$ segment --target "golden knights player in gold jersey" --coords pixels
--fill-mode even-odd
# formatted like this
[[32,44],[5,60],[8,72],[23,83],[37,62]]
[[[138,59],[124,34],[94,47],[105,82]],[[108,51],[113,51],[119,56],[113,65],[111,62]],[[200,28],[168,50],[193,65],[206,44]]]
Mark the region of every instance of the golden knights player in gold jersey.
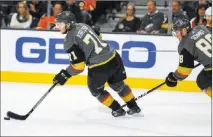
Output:
[[126,73],[123,64],[122,60],[117,52],[107,43],[101,39],[99,37],[93,30],[93,29],[85,24],[80,23],[76,23],[75,17],[72,13],[68,11],[64,11],[56,17],[57,23],[56,25],[59,26],[60,30],[62,34],[66,34],[66,37],[64,41],[64,49],[70,57],[70,64],[66,70],[62,70],[54,77],[53,81],[57,82],[61,85],[65,84],[66,81],[71,77],[79,74],[84,71],[85,63],[88,67],[88,86],[90,91],[92,95],[98,99],[101,103],[108,107],[112,109],[112,115],[115,117],[122,116],[126,114],[126,112],[114,98],[104,88],[106,81],[112,89],[117,92],[120,97],[126,102],[129,109],[127,112],[130,116],[135,113],[139,113],[141,110],[138,106],[134,99],[134,96],[129,86],[124,83],[124,79],[126,79]]
[[173,32],[180,41],[178,48],[179,56],[179,66],[175,72],[170,72],[166,79],[166,84],[171,87],[173,87],[177,85],[177,81],[179,80],[183,80],[188,77],[190,73],[191,73],[194,66],[194,60],[198,62],[202,65],[204,66],[204,68],[199,74],[196,81],[199,88],[203,91],[209,96],[211,97],[212,91],[212,36],[210,32],[206,27],[198,26],[197,26],[191,30],[190,26],[190,22],[186,19],[179,19],[174,22],[173,31]]

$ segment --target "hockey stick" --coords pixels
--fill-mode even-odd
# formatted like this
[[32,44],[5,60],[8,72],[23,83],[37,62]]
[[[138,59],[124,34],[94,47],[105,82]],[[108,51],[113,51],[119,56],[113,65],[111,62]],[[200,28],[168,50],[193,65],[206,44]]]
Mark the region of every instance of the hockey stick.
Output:
[[[154,91],[165,84],[165,82],[164,82],[159,85],[148,91],[141,95],[136,98],[135,97],[135,101],[136,101],[141,98]],[[122,108],[128,105],[126,104],[125,104],[121,106]]]
[[[141,95],[136,98],[135,97],[135,101],[136,101],[141,98],[154,91],[165,84],[167,83],[165,82],[164,82],[159,85],[148,91]],[[201,65],[199,62],[198,64],[193,67],[196,68]],[[128,105],[126,104],[125,104],[121,106],[122,108]]]
[[195,65],[193,69],[196,68],[202,64],[198,63],[199,64]]
[[7,116],[10,118],[12,118],[18,120],[26,120],[29,116],[39,105],[44,99],[52,90],[58,83],[57,82],[53,84],[50,88],[41,98],[33,107],[26,115],[20,115],[10,111],[7,112]]

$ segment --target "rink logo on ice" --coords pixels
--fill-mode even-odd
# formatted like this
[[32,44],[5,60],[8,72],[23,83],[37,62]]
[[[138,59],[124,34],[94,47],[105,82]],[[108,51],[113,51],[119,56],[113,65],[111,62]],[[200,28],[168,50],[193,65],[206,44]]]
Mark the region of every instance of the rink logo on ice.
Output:
[[[40,64],[38,63],[59,64],[69,64],[70,62],[68,58],[69,58],[67,54],[63,49],[63,44],[64,40],[62,39],[53,38],[49,38],[47,42],[44,38],[37,37],[20,37],[16,42],[16,52],[15,54],[16,58],[19,62],[26,63],[35,63]],[[110,45],[116,49],[120,53],[125,66],[131,68],[150,68],[154,66],[156,61],[156,52],[152,52],[157,50],[154,44],[150,42],[130,41],[125,42],[123,45],[119,45],[119,43],[115,41],[107,41]],[[140,48],[141,50],[142,51],[146,51],[148,52],[140,52]]]

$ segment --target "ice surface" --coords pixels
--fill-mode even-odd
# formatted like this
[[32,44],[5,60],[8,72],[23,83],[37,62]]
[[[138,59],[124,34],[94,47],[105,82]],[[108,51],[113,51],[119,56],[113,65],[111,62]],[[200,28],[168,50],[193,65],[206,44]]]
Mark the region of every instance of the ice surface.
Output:
[[[21,114],[26,114],[32,107],[49,88],[51,85],[28,84],[12,83],[5,83],[1,83],[1,136],[10,135],[10,136],[27,135],[50,135],[48,136],[57,135],[67,136],[76,135],[119,135],[126,136],[141,135],[139,136],[151,135],[156,136],[175,135],[184,136],[182,135],[201,136],[211,136],[211,99],[203,93],[170,92],[166,91],[156,91],[137,101],[142,110],[144,117],[140,116],[127,116],[116,118],[112,117],[109,109],[103,106],[93,97],[91,95],[89,91],[86,87],[68,86],[62,86],[64,87],[57,86],[45,99],[26,121],[11,120],[7,121],[3,120],[8,110]],[[122,105],[123,102],[116,93],[110,89],[108,90]],[[142,94],[145,90],[134,89],[133,91],[136,96]]]

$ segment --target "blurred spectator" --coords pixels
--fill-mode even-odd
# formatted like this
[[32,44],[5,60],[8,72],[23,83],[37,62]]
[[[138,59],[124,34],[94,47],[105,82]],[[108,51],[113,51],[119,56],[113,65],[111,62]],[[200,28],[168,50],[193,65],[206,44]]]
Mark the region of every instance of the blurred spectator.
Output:
[[96,0],[82,0],[79,4],[81,10],[88,11],[89,12],[93,11],[96,7]]
[[43,2],[44,1],[33,0],[26,3],[28,4],[30,10],[30,14],[34,17],[38,18],[39,19],[45,14],[47,13],[47,3]]
[[158,34],[160,29],[161,29],[161,26],[164,20],[164,14],[158,11],[156,7],[156,2],[151,0],[150,0],[147,2],[147,6],[148,12],[142,19],[141,22],[141,26],[139,30],[138,29],[137,33],[144,34],[150,33],[153,34]]
[[102,21],[103,24],[103,20],[105,20],[104,16],[105,18],[107,14],[107,9],[109,9],[111,3],[110,2],[112,1],[97,1],[96,3],[96,7],[95,10],[90,14],[92,14],[92,18],[93,22],[95,22],[100,21],[98,22]]
[[[6,26],[10,26],[8,25],[10,24],[13,13],[17,13],[17,5],[18,1],[0,1],[0,11],[3,15]],[[15,12],[10,12],[13,10]]]
[[180,1],[181,5],[181,6],[184,12],[185,11],[186,12],[189,18],[189,20],[190,20],[196,16],[195,9],[195,8],[192,1],[186,1],[182,0]]
[[212,7],[209,7],[205,12],[205,17],[207,22],[206,26],[212,33]]
[[184,18],[188,19],[187,13],[184,11],[182,11],[181,6],[179,1],[175,0],[176,1],[172,1],[172,20],[176,20],[178,18]]
[[[55,3],[52,8],[53,12],[54,13],[50,16],[43,16],[40,20],[39,25],[38,23],[37,29],[48,30],[50,29],[57,30],[56,25],[55,27],[56,17],[57,15],[62,12],[62,4],[60,3]],[[54,25],[54,29],[53,27]]]
[[195,11],[197,11],[198,10],[200,5],[204,5],[205,6],[205,10],[206,9],[211,6],[211,3],[209,1],[205,0],[199,0],[194,2]]
[[7,15],[12,14],[17,12],[17,7],[18,1],[0,1],[0,11],[4,12],[3,13],[3,15]]
[[82,15],[79,5],[76,4],[76,0],[66,0],[66,3],[64,7],[64,10],[66,10],[70,11],[75,15],[77,23],[83,22],[82,21],[82,17],[83,19]]
[[[172,22],[175,20],[179,18],[183,18],[188,19],[188,17],[185,11],[182,11],[181,6],[179,1],[175,0],[173,1],[172,2]],[[162,24],[161,26],[162,30],[161,28],[160,33],[167,33],[168,25],[168,19],[167,19],[166,23]]]
[[192,19],[191,19],[190,23],[191,21],[191,28],[193,28],[198,25],[201,26],[205,26],[206,25],[206,21],[204,17],[205,17],[205,13],[206,7],[205,5],[199,5],[198,10],[196,12],[196,17]]
[[28,1],[27,4],[29,8],[30,12],[30,14],[31,14],[33,18],[32,21],[33,19],[31,26],[31,28],[36,28],[39,21],[42,16],[46,14],[44,13],[47,13],[47,2],[40,1],[36,0],[30,0],[32,1]]
[[5,28],[6,26],[3,15],[0,11],[0,28]]
[[29,12],[29,10],[26,3],[22,2],[19,2],[17,5],[17,13],[13,13],[10,24],[11,29],[12,28],[30,28],[30,26],[32,22],[32,17]]
[[112,31],[114,32],[135,32],[139,29],[140,25],[140,19],[136,17],[135,16],[135,8],[134,4],[130,3],[127,6],[126,14],[125,17],[121,18],[118,22],[116,26],[115,30]]
[[81,10],[82,14],[82,22],[86,23],[86,24],[90,25],[94,24],[90,21],[92,21],[92,14],[91,16],[92,10],[93,12],[96,7],[96,0],[82,0],[84,1],[80,1],[79,6]]

